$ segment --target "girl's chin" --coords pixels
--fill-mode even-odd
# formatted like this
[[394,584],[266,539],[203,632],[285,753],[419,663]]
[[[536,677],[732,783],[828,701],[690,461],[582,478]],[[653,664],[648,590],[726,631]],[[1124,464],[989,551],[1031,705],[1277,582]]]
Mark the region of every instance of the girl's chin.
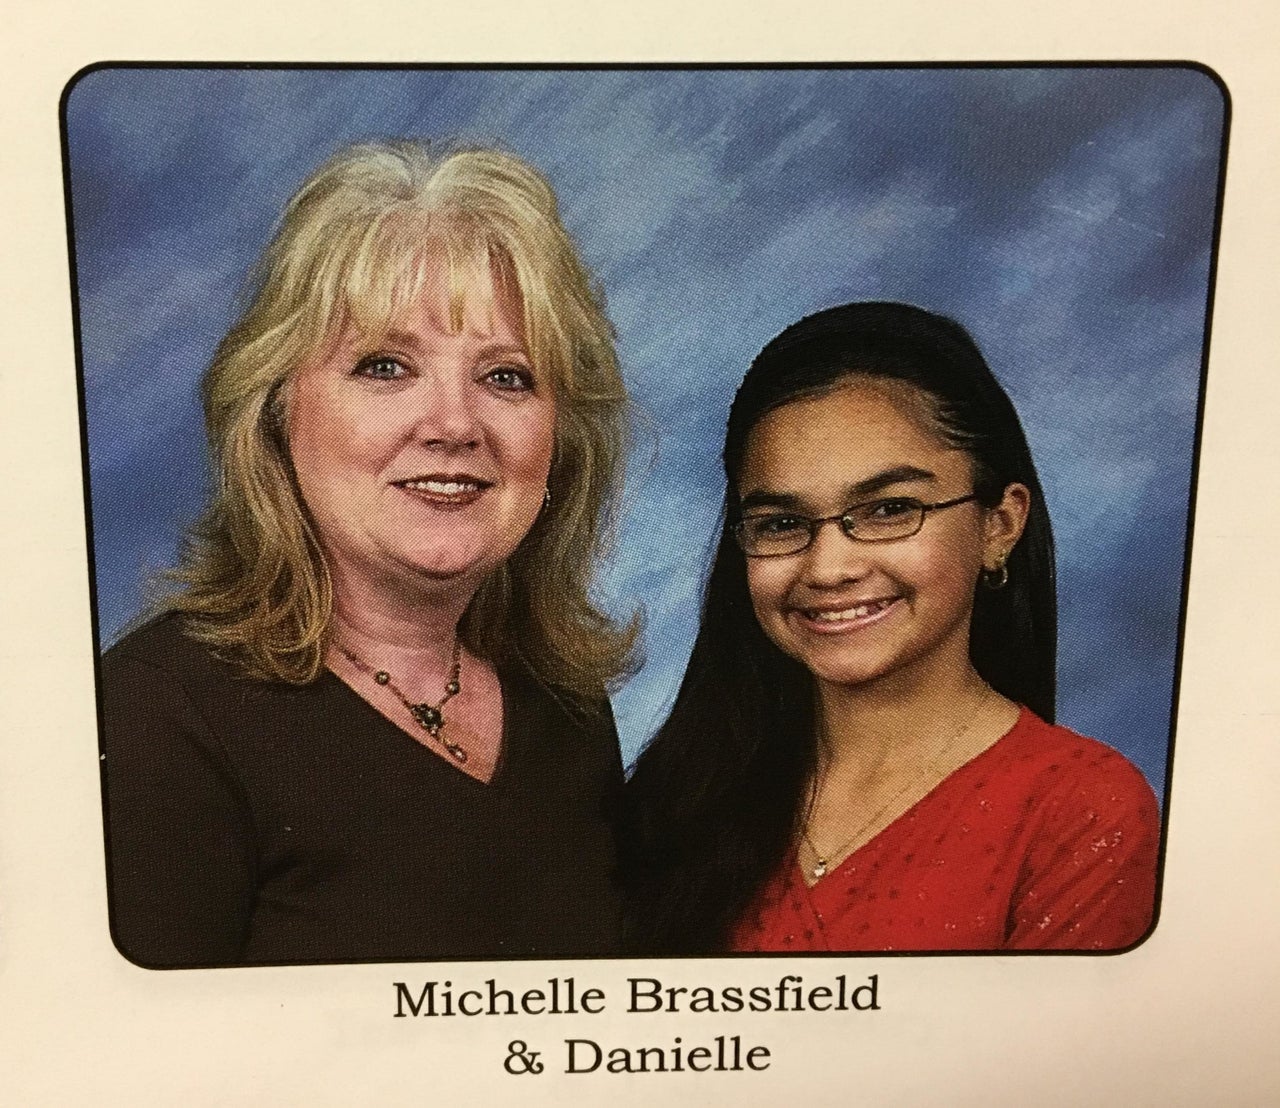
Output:
[[896,660],[880,652],[850,649],[847,644],[825,641],[815,643],[807,639],[798,641],[793,637],[781,642],[775,637],[774,642],[781,650],[803,666],[820,682],[844,685],[854,685],[876,680],[885,676],[895,668]]
[[853,665],[807,661],[803,659],[816,681],[822,684],[851,688],[869,686],[880,680],[891,676],[894,671],[893,665]]
[[804,643],[804,649],[786,651],[807,668],[817,682],[822,684],[850,689],[862,688],[868,691],[875,687],[892,688],[902,691],[915,688],[924,690],[952,684],[956,675],[968,669],[967,651],[960,655],[948,650],[926,650],[920,653],[913,651],[910,644],[898,644],[882,650],[865,650],[837,649],[833,642],[830,649],[814,648],[811,643]]

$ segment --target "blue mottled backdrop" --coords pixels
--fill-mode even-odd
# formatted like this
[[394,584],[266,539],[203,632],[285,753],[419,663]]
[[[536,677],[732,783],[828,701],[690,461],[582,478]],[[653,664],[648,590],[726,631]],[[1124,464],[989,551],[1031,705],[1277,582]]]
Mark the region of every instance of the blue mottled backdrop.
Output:
[[1123,750],[1162,792],[1168,748],[1224,107],[1219,87],[1194,68],[1097,68],[601,71],[98,69],[78,79],[67,100],[66,116],[89,447],[98,615],[103,646],[138,614],[155,571],[173,562],[181,533],[200,511],[207,480],[196,384],[231,316],[244,276],[291,192],[337,147],[377,136],[499,143],[539,165],[557,189],[567,224],[606,290],[640,424],[617,546],[601,590],[620,612],[638,603],[647,612],[646,666],[615,698],[627,760],[659,724],[687,660],[722,489],[718,455],[729,400],[752,355],[781,327],[818,308],[853,299],[905,299],[956,317],[973,333],[1020,409],[1048,496],[1060,553],[1060,720]]

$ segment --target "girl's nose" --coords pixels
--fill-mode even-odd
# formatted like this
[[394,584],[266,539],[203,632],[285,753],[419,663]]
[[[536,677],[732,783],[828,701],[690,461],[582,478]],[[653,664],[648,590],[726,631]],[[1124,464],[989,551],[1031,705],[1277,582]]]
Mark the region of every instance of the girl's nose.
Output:
[[866,543],[855,541],[846,535],[837,520],[828,520],[819,524],[810,546],[803,553],[805,582],[816,587],[834,586],[865,577],[870,570],[870,552]]

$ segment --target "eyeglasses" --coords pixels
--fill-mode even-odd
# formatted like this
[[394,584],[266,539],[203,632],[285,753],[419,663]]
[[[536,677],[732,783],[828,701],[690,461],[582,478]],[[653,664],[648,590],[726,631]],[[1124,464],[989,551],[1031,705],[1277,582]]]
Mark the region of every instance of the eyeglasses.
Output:
[[936,503],[924,503],[915,498],[899,497],[879,499],[851,506],[840,514],[821,518],[812,518],[793,512],[769,512],[744,516],[732,526],[733,535],[747,557],[775,557],[799,554],[812,544],[820,527],[827,523],[838,522],[843,533],[851,540],[862,542],[885,542],[911,537],[920,531],[929,513],[977,500],[977,493]]

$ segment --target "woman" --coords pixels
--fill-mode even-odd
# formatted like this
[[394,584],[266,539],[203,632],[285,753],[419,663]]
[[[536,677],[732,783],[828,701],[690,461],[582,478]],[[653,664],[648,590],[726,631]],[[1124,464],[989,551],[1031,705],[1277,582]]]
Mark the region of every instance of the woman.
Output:
[[1114,751],[1053,724],[1055,613],[1052,540],[1044,499],[1016,412],[968,335],[955,323],[907,305],[868,302],[834,308],[803,319],[770,342],[752,365],[732,405],[725,448],[727,522],[708,584],[699,637],[670,718],[640,758],[629,789],[630,843],[625,867],[639,947],[662,954],[718,951],[1116,949],[1139,940],[1151,920],[1159,829],[1155,800],[1141,775]]
[[484,149],[435,157],[416,144],[354,146],[331,159],[293,197],[264,256],[248,308],[218,349],[203,388],[216,479],[214,501],[189,542],[167,612],[114,645],[102,662],[104,765],[113,937],[126,956],[145,966],[580,955],[614,951],[619,927],[606,801],[622,781],[619,754],[604,687],[623,671],[634,634],[614,627],[588,600],[602,517],[619,477],[625,397],[604,307],[561,224],[549,184],[518,158]]

